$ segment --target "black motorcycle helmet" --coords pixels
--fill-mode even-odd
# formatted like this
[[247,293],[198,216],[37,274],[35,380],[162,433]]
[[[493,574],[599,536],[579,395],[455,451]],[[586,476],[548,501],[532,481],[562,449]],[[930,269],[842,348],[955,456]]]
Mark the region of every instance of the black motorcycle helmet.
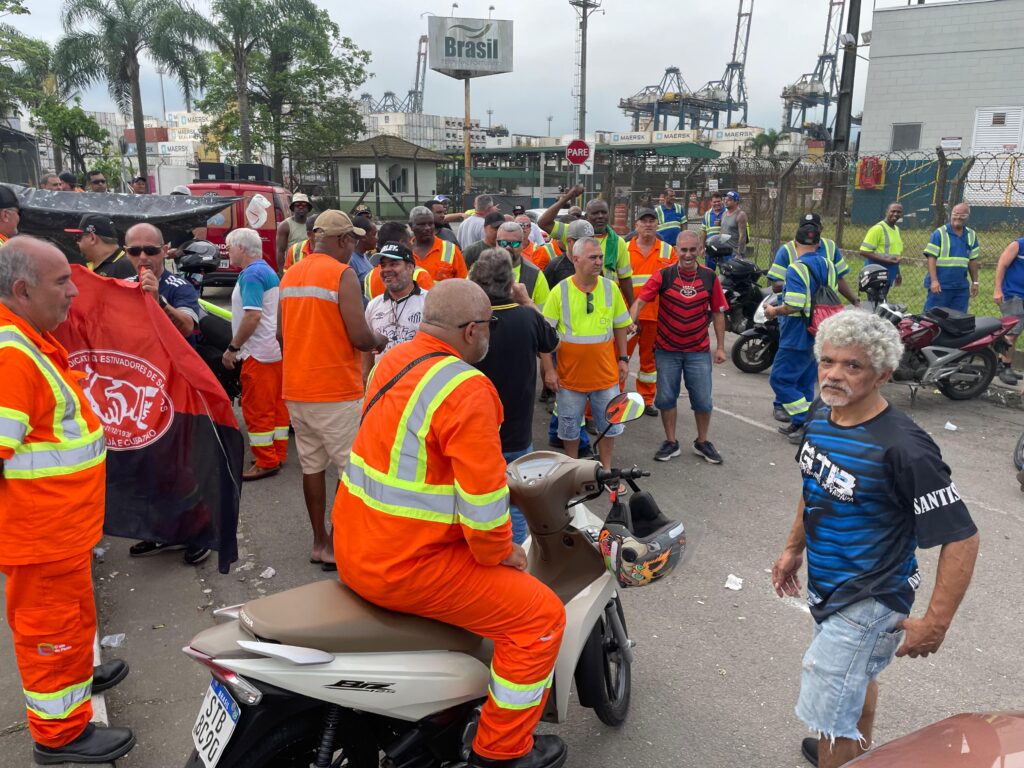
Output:
[[198,273],[205,274],[219,268],[221,257],[220,248],[216,245],[204,240],[191,240],[180,246],[176,259],[179,269],[184,273]]
[[888,291],[889,286],[888,281],[888,272],[884,267],[876,264],[868,264],[863,267],[858,274],[858,287],[860,292],[866,294],[874,300],[880,300]]
[[686,547],[686,537],[683,523],[669,518],[662,513],[650,493],[642,492],[630,496],[628,507],[619,501],[610,512],[599,535],[599,548],[607,569],[618,581],[623,588],[647,585],[670,574],[679,562]]

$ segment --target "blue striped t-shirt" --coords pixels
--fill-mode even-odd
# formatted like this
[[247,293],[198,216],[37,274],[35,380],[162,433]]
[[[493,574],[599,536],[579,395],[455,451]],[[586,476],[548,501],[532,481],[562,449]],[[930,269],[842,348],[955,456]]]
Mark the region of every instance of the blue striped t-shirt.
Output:
[[839,609],[873,596],[894,610],[909,614],[920,579],[915,552],[917,547],[928,548],[968,538],[977,530],[935,442],[905,414],[889,406],[873,419],[853,427],[840,427],[830,420],[831,409],[825,406],[813,410],[797,458],[803,479],[804,520],[808,569],[808,599],[813,617],[820,622]]

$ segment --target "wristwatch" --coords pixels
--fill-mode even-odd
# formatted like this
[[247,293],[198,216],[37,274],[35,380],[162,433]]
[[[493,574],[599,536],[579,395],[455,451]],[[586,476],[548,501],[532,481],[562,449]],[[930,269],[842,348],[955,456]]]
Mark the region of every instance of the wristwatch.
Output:
[[618,356],[617,359],[619,361],[628,363],[629,361],[629,357],[627,356]]
[[240,347],[234,346],[235,345],[229,343],[227,346],[227,350],[232,351],[230,352],[236,353],[240,352]]

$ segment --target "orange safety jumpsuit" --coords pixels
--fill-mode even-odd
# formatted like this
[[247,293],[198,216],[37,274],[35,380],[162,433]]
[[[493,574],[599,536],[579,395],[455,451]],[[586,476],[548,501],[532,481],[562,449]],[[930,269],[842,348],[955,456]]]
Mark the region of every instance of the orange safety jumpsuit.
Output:
[[102,425],[79,386],[84,375],[70,369],[67,352],[48,332],[41,335],[4,305],[0,304],[0,443],[0,571],[6,575],[6,610],[22,684],[30,733],[35,742],[48,747],[61,747],[79,737],[92,717],[93,640],[97,627],[91,575],[91,551],[101,538],[105,504],[105,444]]
[[407,365],[429,353],[442,353],[414,365],[364,416],[333,509],[335,551],[341,580],[366,599],[391,610],[417,614],[458,626],[495,641],[488,695],[472,748],[481,756],[497,760],[517,758],[532,750],[534,729],[542,713],[564,629],[565,608],[551,590],[529,574],[501,564],[512,552],[509,498],[498,429],[504,413],[495,388],[477,369],[458,358],[451,346],[420,331],[411,341],[397,346],[382,356],[368,384],[366,404]]
[[312,252],[313,244],[311,239],[306,239],[288,247],[282,271],[285,271],[303,258],[310,255]]
[[421,267],[427,271],[435,282],[451,278],[467,278],[468,272],[461,251],[454,243],[435,237],[432,247],[425,256],[421,257],[416,253],[415,257],[417,266]]
[[[380,274],[380,266],[376,265],[364,278],[363,283],[363,293],[368,300],[375,298],[383,294],[386,289]],[[422,290],[428,290],[434,286],[434,280],[426,270],[418,266],[414,268],[413,279],[419,285]]]
[[[637,391],[643,398],[646,405],[652,405],[655,398],[657,377],[654,348],[657,332],[658,301],[656,299],[643,307],[638,316],[638,324],[639,331],[628,340],[627,353],[631,358],[638,345],[640,350],[640,365],[637,377]],[[632,280],[634,296],[638,296],[640,291],[651,275],[663,268],[670,266],[677,261],[671,245],[659,239],[644,253],[636,237],[629,242],[628,249],[633,273]]]

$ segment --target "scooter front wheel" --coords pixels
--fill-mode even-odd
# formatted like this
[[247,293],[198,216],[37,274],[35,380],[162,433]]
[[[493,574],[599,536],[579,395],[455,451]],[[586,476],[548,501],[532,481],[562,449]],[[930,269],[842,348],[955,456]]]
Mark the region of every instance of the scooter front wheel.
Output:
[[[606,612],[596,622],[584,647],[576,668],[575,679],[580,702],[584,706],[592,708],[603,723],[615,727],[620,726],[627,717],[631,695],[631,662],[620,646],[613,629],[609,624]],[[625,632],[625,621],[619,598],[615,597],[611,603]]]

